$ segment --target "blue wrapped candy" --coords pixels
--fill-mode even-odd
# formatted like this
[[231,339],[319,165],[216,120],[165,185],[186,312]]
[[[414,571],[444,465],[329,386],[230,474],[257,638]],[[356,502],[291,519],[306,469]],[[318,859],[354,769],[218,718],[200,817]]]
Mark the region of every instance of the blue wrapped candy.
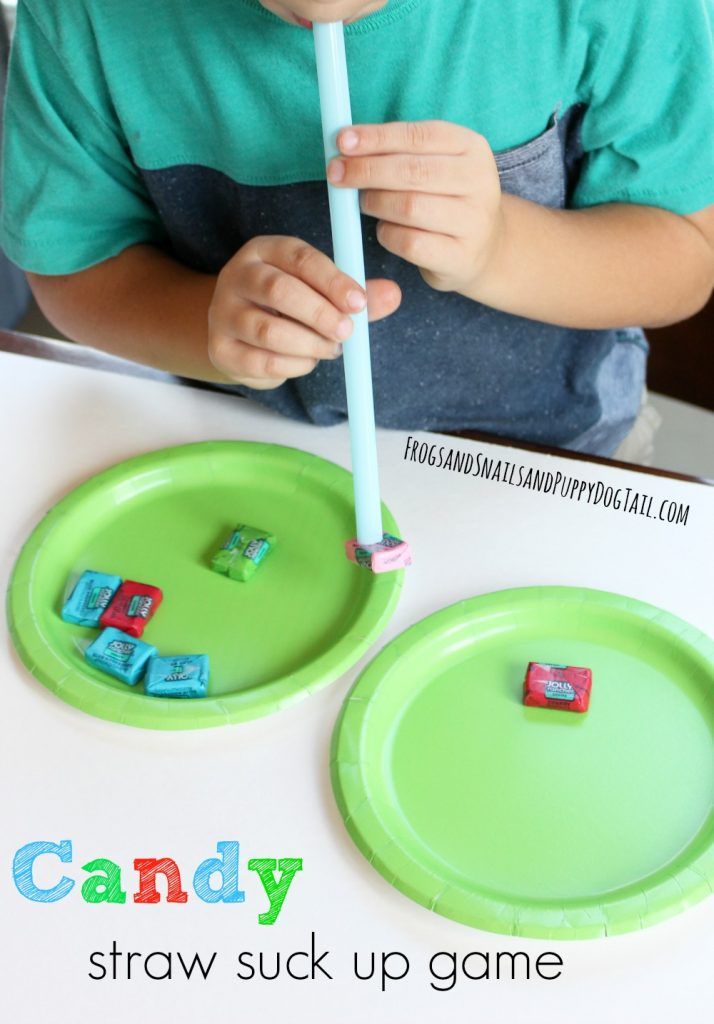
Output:
[[135,685],[142,677],[150,660],[156,653],[156,648],[113,627],[109,627],[103,631],[85,652],[86,660],[100,670],[130,685]]
[[209,660],[207,655],[179,655],[170,657],[154,657],[150,662],[144,682],[144,690],[149,695],[159,697],[194,698],[206,696],[209,677]]
[[62,609],[61,616],[64,621],[75,624],[90,627],[99,627],[101,616],[110,603],[122,582],[120,577],[92,571],[85,571],[80,578]]

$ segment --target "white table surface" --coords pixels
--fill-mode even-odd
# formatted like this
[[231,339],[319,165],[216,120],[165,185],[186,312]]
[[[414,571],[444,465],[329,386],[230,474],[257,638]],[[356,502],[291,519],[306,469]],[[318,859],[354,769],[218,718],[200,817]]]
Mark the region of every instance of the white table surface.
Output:
[[[644,932],[606,940],[570,943],[514,939],[472,930],[428,912],[391,888],[362,858],[345,832],[332,798],[327,771],[329,738],[343,698],[358,670],[288,711],[250,724],[191,733],[162,733],[138,730],[96,720],[60,702],[24,671],[6,636],[0,652],[4,879],[0,888],[4,977],[0,1002],[12,1024],[101,1020],[183,1024],[220,1012],[229,1020],[311,1022],[450,1021],[529,1022],[705,1022],[714,996],[714,899]],[[405,433],[384,431],[380,436],[384,496],[416,553],[399,608],[376,648],[423,616],[461,598],[506,587],[545,584],[581,585],[621,592],[659,605],[711,633],[714,622],[714,488],[478,443],[444,441],[462,448],[640,491],[690,505],[688,524],[678,527],[404,462]],[[0,353],[3,500],[0,504],[0,572],[6,581],[23,541],[45,510],[85,478],[122,459],[159,447],[207,439],[253,439],[293,445],[348,466],[348,436],[344,427],[325,429],[293,424],[230,397]],[[517,950],[559,952],[566,964],[559,980],[458,981],[453,991],[440,993],[429,988],[428,959],[441,949],[455,952]],[[219,953],[208,981],[88,980],[90,952],[108,949],[114,938],[122,950]],[[26,842],[72,839],[75,863],[63,870],[80,883],[63,902],[45,906],[25,901],[14,888],[9,870],[14,851]],[[235,960],[241,950],[291,951],[305,947],[312,930],[330,955],[333,982],[238,981]],[[194,894],[190,882],[197,863],[214,854],[216,841],[241,841],[243,905],[205,905]],[[135,887],[134,857],[174,856],[182,870],[187,905],[137,906],[130,901]],[[245,869],[249,856],[305,859],[275,927],[260,927],[256,921],[266,902],[257,877]],[[103,856],[120,863],[129,900],[125,906],[88,905],[79,896],[82,863]],[[403,951],[412,960],[410,975],[381,993],[377,985],[350,977],[353,951]],[[440,533],[454,557],[448,566],[427,557]]]
[[714,480],[714,413],[694,405],[651,392],[650,401],[661,417],[662,422],[654,440],[653,466],[659,468]]

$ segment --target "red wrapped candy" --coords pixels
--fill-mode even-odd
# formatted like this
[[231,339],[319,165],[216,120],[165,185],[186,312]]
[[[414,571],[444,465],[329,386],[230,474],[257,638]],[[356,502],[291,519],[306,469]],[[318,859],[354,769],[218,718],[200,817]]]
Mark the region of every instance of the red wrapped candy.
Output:
[[524,705],[534,707],[544,707],[583,713],[588,710],[592,683],[592,672],[587,668],[545,663],[530,662],[528,667],[524,684]]
[[114,627],[136,638],[141,638],[146,625],[155,613],[162,600],[162,591],[157,587],[133,581],[127,580],[120,586],[111,602],[100,618],[101,627]]

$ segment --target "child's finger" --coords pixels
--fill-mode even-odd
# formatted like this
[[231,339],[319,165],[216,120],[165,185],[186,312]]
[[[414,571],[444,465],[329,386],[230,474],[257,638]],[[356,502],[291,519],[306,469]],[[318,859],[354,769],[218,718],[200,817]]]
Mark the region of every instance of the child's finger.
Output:
[[221,371],[239,381],[263,381],[265,387],[274,387],[285,380],[303,376],[311,372],[319,360],[303,357],[283,355],[252,346],[246,342],[224,335],[213,347],[212,361]]
[[417,121],[356,125],[346,128],[339,133],[337,141],[340,151],[346,155],[384,154],[389,153],[426,153],[450,155],[464,154],[479,136],[469,129],[446,121],[426,120]]
[[366,213],[378,219],[408,227],[459,237],[464,230],[465,213],[463,201],[457,198],[420,192],[395,192],[371,189],[362,192],[360,197],[361,209]]
[[256,390],[270,390],[279,387],[284,381],[284,379],[257,379],[243,378],[236,382],[246,387]]
[[321,294],[302,280],[271,265],[257,261],[246,267],[241,279],[241,296],[255,304],[268,307],[306,326],[320,335],[333,341],[344,341],[352,334],[353,321],[338,309]]
[[398,309],[402,301],[402,293],[400,287],[393,281],[385,279],[375,279],[367,282],[369,320],[373,322],[383,319],[392,314]]
[[295,238],[268,236],[262,240],[260,254],[264,261],[292,276],[298,278],[332,302],[338,309],[344,312],[354,313],[362,311],[366,304],[366,295],[363,289],[350,277],[339,270],[331,259],[314,247]]
[[336,341],[330,341],[294,320],[276,315],[266,309],[253,305],[243,305],[235,314],[230,325],[230,329],[236,337],[252,346],[279,354],[320,360],[324,359],[329,360],[337,358],[342,354],[342,344]]
[[405,227],[387,222],[380,222],[377,227],[377,238],[381,245],[390,252],[417,266],[421,269],[437,273],[453,261],[454,239],[447,236]]
[[456,156],[398,154],[394,155],[336,158],[328,165],[327,174],[330,183],[337,186],[358,189],[382,189],[394,191],[410,190],[454,196],[465,196],[470,194],[474,187],[474,172],[470,162]]

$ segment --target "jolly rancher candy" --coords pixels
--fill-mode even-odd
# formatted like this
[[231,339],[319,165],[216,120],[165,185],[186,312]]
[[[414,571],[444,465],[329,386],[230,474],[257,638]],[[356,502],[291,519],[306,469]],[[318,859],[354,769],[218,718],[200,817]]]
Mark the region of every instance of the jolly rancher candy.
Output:
[[404,568],[412,564],[411,550],[408,543],[390,534],[385,533],[381,542],[371,545],[362,545],[356,540],[346,541],[345,548],[347,558],[361,567],[369,570],[376,574]]
[[524,684],[524,702],[525,706],[552,708],[582,713],[588,711],[592,682],[591,670],[587,668],[545,663],[530,662],[528,667]]
[[113,676],[130,685],[135,685],[141,678],[149,661],[156,653],[156,648],[115,628],[110,627],[104,630],[85,651],[85,657],[88,662],[104,672]]
[[167,657],[155,657],[150,661],[144,681],[144,691],[151,696],[179,698],[193,698],[205,696],[209,678],[209,660],[207,655],[178,655]]
[[64,621],[82,626],[95,627],[100,626],[100,618],[121,585],[120,577],[92,571],[85,571],[74,587],[70,596],[62,608],[61,616]]
[[259,529],[243,524],[238,524],[221,549],[212,559],[212,569],[235,580],[248,581],[255,573],[262,562],[277,542],[277,537]]
[[120,587],[109,606],[99,619],[102,627],[113,627],[135,637],[141,637],[146,625],[158,608],[162,600],[162,591],[156,587],[132,581],[125,581]]

